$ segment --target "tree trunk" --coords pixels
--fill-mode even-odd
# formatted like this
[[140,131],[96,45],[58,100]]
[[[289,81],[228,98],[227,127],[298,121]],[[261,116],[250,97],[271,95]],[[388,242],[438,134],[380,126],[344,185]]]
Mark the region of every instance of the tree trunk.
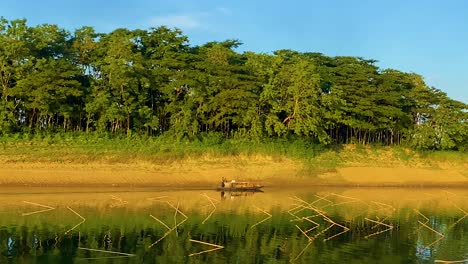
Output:
[[127,113],[127,134],[129,130],[130,132],[130,121],[131,117],[130,113]]

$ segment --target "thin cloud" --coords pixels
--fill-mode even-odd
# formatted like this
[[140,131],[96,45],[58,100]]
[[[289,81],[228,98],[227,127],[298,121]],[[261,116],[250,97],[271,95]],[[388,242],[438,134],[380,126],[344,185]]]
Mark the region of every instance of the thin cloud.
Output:
[[201,22],[194,17],[189,15],[169,15],[167,16],[160,16],[154,17],[150,19],[150,22],[152,26],[162,26],[175,27],[183,29],[192,29],[201,27]]

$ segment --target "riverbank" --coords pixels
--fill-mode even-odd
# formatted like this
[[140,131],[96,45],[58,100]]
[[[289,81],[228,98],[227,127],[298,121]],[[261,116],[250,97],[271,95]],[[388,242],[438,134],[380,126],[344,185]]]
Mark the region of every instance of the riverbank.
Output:
[[[280,155],[239,151],[235,153],[222,154],[208,151],[204,154],[186,154],[174,157],[169,150],[163,154],[125,151],[108,151],[102,150],[98,153],[86,152],[75,145],[67,148],[59,145],[41,145],[11,144],[0,151],[0,186],[15,186],[122,187],[204,188],[215,187],[222,178],[251,181],[260,183],[268,187],[289,186],[293,187],[314,186],[389,186],[468,187],[468,155],[463,153],[439,153],[422,155],[408,149],[389,147],[370,148],[348,145],[338,150],[324,150],[308,159],[284,153]],[[173,157],[166,160],[162,157]]]
[[184,163],[170,166],[155,167],[145,170],[128,166],[98,166],[93,168],[81,167],[53,166],[49,168],[37,168],[35,163],[18,168],[7,166],[0,169],[0,187],[16,186],[69,187],[153,187],[199,189],[216,187],[222,177],[255,182],[272,188],[285,187],[326,186],[375,187],[468,187],[467,177],[454,170],[434,170],[404,167],[394,168],[370,167],[352,167],[338,168],[334,171],[321,173],[314,176],[299,176],[297,171],[282,164],[271,164],[266,168],[262,166],[249,165],[243,168],[230,167],[226,165],[220,166],[203,165],[199,167],[195,167],[191,164]]
[[264,142],[239,139],[225,140],[211,136],[198,141],[175,141],[169,138],[159,137],[115,137],[109,138],[98,135],[77,134],[73,137],[62,137],[58,134],[53,136],[25,138],[16,137],[0,138],[0,186],[76,186],[107,187],[117,186],[136,187],[208,188],[218,185],[222,177],[239,180],[255,181],[267,186],[308,186],[321,185],[344,186],[445,186],[464,187],[468,185],[468,152],[419,152],[397,146],[392,147],[352,145],[343,145],[329,148],[302,140],[275,140]]

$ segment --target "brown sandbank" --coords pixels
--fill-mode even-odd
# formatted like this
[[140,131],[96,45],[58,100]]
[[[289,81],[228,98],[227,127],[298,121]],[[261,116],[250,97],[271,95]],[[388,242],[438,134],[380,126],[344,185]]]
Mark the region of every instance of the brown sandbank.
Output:
[[468,187],[468,177],[462,172],[463,168],[428,168],[412,167],[401,165],[390,167],[349,166],[333,169],[304,170],[300,162],[286,159],[276,160],[263,157],[248,158],[210,158],[188,159],[166,164],[156,164],[145,161],[130,161],[124,164],[120,163],[113,164],[99,163],[77,164],[59,163],[17,162],[13,163],[5,162],[0,163],[0,186],[23,186],[106,187],[161,187],[184,188],[207,188],[216,186],[222,177],[232,179],[259,182],[269,187],[330,186],[387,186],[410,187],[415,186],[442,187]]

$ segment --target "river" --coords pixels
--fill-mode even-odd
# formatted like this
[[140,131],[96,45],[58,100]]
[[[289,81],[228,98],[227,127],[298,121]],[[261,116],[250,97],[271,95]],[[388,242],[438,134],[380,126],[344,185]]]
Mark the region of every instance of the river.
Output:
[[13,188],[0,189],[0,263],[230,263],[442,263],[446,261],[468,262],[468,189],[418,188],[322,188],[279,189],[267,188],[261,193],[222,193],[211,190],[117,189]]

